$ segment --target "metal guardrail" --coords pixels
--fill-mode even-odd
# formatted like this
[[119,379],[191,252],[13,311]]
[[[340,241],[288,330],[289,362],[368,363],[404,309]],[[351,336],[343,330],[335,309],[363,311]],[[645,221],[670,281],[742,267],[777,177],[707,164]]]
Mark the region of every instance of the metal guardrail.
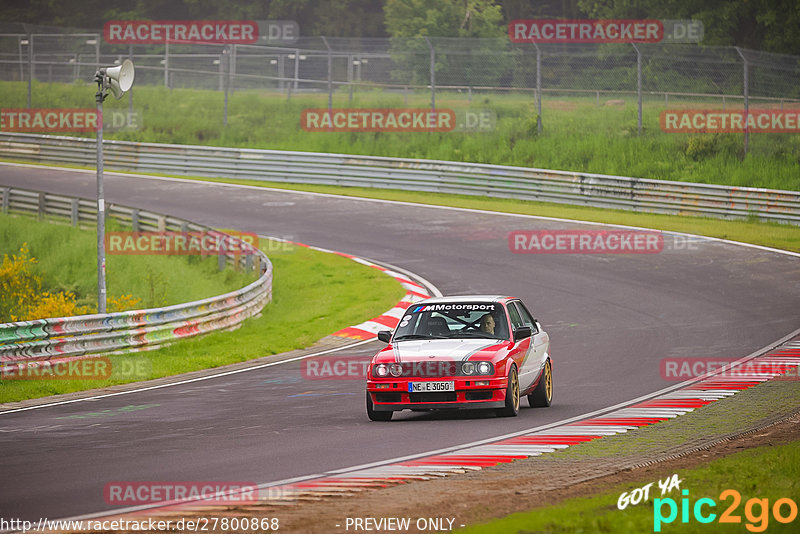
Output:
[[[277,182],[369,187],[521,199],[658,213],[733,218],[757,217],[763,220],[800,224],[800,192],[671,181],[666,181],[496,165],[383,157],[143,143],[107,140],[104,144],[105,166],[107,170],[192,176],[234,178]],[[0,132],[0,157],[37,162],[91,166],[96,165],[96,143],[94,139]]]
[[[0,365],[7,368],[24,361],[82,357],[86,355],[147,350],[178,339],[218,330],[228,330],[236,328],[246,319],[259,313],[272,296],[272,264],[264,253],[256,249],[255,254],[241,255],[225,252],[219,254],[221,268],[226,262],[257,270],[261,274],[257,280],[237,291],[197,301],[164,307],[122,312],[46,319],[0,324]],[[68,219],[75,225],[96,220],[97,210],[95,201],[9,187],[0,187],[2,212],[22,212]],[[177,218],[117,205],[109,205],[106,215],[131,226],[134,231],[201,231],[213,234],[226,235],[208,227]]]

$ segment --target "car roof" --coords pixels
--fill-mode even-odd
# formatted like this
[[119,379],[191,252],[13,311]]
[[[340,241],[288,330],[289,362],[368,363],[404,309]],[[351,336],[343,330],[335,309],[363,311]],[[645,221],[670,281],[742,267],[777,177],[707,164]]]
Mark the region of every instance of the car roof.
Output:
[[467,301],[472,302],[506,302],[515,298],[514,297],[499,295],[458,295],[456,296],[436,297],[424,300],[424,304],[448,303],[453,302],[463,302]]

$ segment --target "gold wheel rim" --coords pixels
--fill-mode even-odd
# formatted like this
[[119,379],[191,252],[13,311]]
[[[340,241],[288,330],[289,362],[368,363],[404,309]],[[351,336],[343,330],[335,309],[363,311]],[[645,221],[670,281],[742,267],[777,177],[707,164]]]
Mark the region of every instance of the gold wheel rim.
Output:
[[552,377],[550,363],[548,362],[545,368],[545,389],[548,402],[552,397],[552,392],[553,388],[552,383]]
[[512,390],[512,400],[515,411],[518,410],[520,401],[518,376],[515,370],[512,373],[512,382],[511,386]]

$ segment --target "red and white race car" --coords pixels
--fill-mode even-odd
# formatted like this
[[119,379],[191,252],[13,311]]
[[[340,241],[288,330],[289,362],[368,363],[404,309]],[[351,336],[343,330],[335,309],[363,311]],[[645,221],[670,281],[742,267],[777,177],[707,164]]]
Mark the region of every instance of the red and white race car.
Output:
[[553,387],[548,335],[518,298],[499,296],[460,296],[428,299],[408,307],[394,333],[381,330],[377,338],[389,344],[373,357],[367,376],[366,408],[369,418],[374,421],[389,421],[394,411],[444,409],[495,409],[500,416],[515,416],[519,413],[520,395],[527,395],[530,406],[549,406],[552,401]]

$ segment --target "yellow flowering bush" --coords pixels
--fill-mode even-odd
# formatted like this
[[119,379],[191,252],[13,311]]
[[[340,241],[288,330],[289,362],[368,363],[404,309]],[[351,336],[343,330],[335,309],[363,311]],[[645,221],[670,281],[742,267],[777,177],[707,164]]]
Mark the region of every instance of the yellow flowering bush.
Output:
[[[95,313],[97,308],[78,304],[75,294],[70,291],[42,292],[42,279],[33,272],[33,266],[38,262],[31,256],[26,242],[17,254],[4,255],[0,271],[0,322],[13,322],[56,317],[62,317]],[[141,299],[128,294],[117,297],[108,297],[107,308],[109,312],[124,311],[136,308]]]

